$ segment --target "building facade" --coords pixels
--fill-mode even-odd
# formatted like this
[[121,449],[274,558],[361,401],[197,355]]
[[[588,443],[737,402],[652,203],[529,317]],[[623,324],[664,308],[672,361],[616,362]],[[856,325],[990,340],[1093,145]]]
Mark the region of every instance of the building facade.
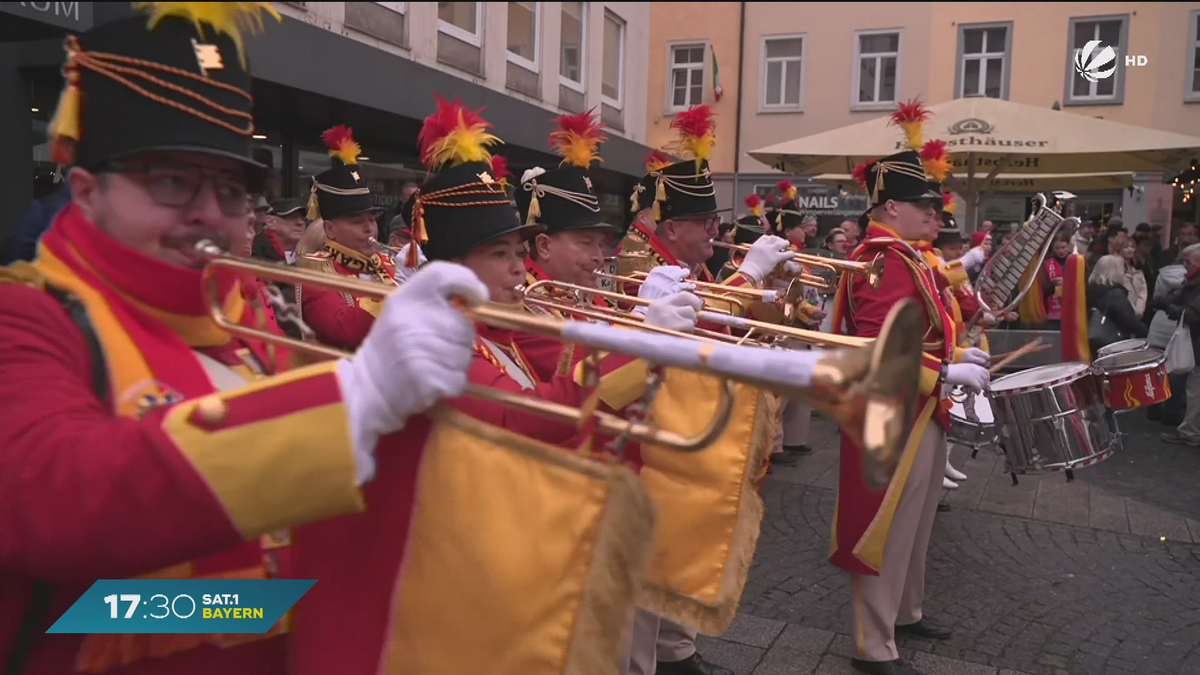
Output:
[[[555,162],[547,143],[556,115],[598,111],[610,140],[600,149],[604,159],[592,174],[605,219],[621,225],[629,223],[627,201],[646,157],[646,61],[649,45],[649,3],[617,2],[352,2],[274,3],[284,18],[281,25],[269,21],[264,34],[246,43],[255,81],[257,158],[274,169],[269,198],[307,195],[313,177],[331,164],[320,138],[322,130],[337,124],[350,125],[363,149],[362,169],[380,206],[395,207],[404,183],[423,181],[425,173],[418,156],[417,135],[424,118],[435,109],[434,91],[480,109],[504,143],[498,149],[517,178],[526,168]],[[57,168],[51,163],[44,135],[61,89],[62,36],[130,13],[129,3],[5,3],[0,6],[0,57],[0,87],[0,120],[19,133],[0,141],[8,151],[0,156],[0,241],[4,240],[31,200],[54,189]],[[79,16],[73,21],[53,14],[69,6]],[[25,6],[45,7],[45,13],[30,12]]]
[[[748,157],[749,150],[854,124],[891,113],[898,102],[918,97],[929,104],[979,94],[1195,136],[1200,134],[1200,2],[1060,2],[1046,3],[920,2],[782,3],[744,2],[695,5],[688,18],[708,14],[697,21],[679,21],[677,6],[655,4],[651,10],[651,63],[648,136],[652,144],[669,124],[672,101],[655,93],[655,78],[677,78],[678,61],[666,62],[679,44],[700,44],[709,52],[689,77],[710,84],[715,54],[724,91],[718,106],[721,153],[714,165],[722,205],[739,208],[746,194],[766,191],[782,178],[793,179],[825,225],[861,210],[866,201],[849,186],[818,186],[800,176],[786,176]],[[1120,213],[1127,222],[1171,220],[1171,213],[1195,223],[1195,203],[1183,204],[1179,193],[1169,190],[1170,175],[1138,174],[1131,189],[1080,193],[1080,208],[1089,214]],[[1076,72],[1075,52],[1094,39],[1116,50],[1118,65],[1113,76],[1090,83]],[[982,217],[1008,222],[1024,218],[1026,195],[995,195],[984,201]],[[708,85],[695,92],[706,103],[717,99]],[[718,25],[725,27],[722,38],[712,38]]]

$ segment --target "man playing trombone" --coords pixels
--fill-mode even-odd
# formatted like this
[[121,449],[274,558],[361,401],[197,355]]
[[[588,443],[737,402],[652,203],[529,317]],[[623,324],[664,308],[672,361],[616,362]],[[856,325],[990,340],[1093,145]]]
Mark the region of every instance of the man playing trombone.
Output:
[[[838,289],[833,328],[837,332],[866,337],[876,335],[887,308],[906,297],[917,300],[925,310],[924,357],[919,383],[920,406],[916,424],[887,492],[872,491],[862,478],[863,451],[843,432],[839,492],[831,552],[832,563],[850,572],[856,654],[851,665],[867,675],[914,675],[918,672],[899,658],[894,636],[898,631],[931,639],[949,639],[951,631],[923,614],[925,559],[946,461],[946,430],[950,424],[946,387],[955,384],[981,391],[989,381],[986,352],[956,352],[955,326],[945,306],[932,268],[913,247],[940,225],[941,191],[930,186],[919,152],[909,150],[880,159],[856,170],[871,198],[871,220],[863,241],[850,256],[853,261],[884,254],[886,283],[874,289],[860,277],[845,274]],[[971,362],[953,363],[956,353]]]
[[[36,261],[0,270],[0,407],[5,413],[0,429],[0,588],[0,658],[6,671],[42,675],[81,671],[152,675],[282,675],[289,670],[281,630],[254,636],[193,636],[45,635],[46,628],[96,580],[154,574],[158,578],[268,578],[276,570],[260,537],[274,530],[363,508],[359,486],[374,476],[377,458],[412,452],[410,433],[399,433],[411,416],[464,391],[473,327],[450,301],[453,295],[478,304],[487,292],[469,271],[443,265],[389,298],[373,333],[356,356],[274,376],[269,350],[258,342],[235,338],[213,322],[201,271],[211,260],[197,245],[204,239],[229,251],[245,230],[250,198],[263,184],[266,169],[251,156],[252,99],[236,26],[251,24],[266,3],[152,3],[153,19],[139,14],[66,39],[65,88],[49,134],[56,161],[71,168],[72,199],[40,242]],[[267,328],[253,304],[254,281],[219,276],[214,300],[242,325]]]
[[[383,209],[375,205],[357,163],[361,148],[352,136],[352,130],[344,126],[337,126],[323,132],[322,137],[334,166],[314,177],[308,204],[308,219],[323,219],[326,236],[324,249],[297,262],[299,267],[391,285],[395,285],[396,269],[392,257],[375,242],[377,227],[375,219]],[[380,303],[372,299],[355,297],[310,285],[301,285],[297,291],[302,318],[312,330],[319,342],[353,351],[360,345],[380,313]]]

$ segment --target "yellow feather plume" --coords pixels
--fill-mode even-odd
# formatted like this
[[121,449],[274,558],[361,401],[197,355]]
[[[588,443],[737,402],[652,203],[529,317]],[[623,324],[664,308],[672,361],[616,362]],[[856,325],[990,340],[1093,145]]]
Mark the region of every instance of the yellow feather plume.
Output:
[[247,66],[242,33],[256,34],[264,29],[263,11],[282,23],[282,18],[270,2],[136,2],[133,7],[137,10],[150,10],[148,29],[153,31],[164,18],[177,17],[190,21],[202,37],[206,37],[205,23],[218,34],[225,34],[234,42],[243,68]]

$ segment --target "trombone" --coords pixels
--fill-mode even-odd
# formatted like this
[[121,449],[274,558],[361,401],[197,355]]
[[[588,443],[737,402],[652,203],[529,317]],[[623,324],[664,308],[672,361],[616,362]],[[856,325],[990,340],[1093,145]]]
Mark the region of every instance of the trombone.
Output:
[[[800,306],[804,303],[803,288],[806,283],[803,279],[793,277],[785,290],[762,289],[732,286],[689,280],[685,282],[712,292],[695,292],[698,296],[724,303],[736,304],[740,310],[736,316],[745,317],[748,309],[741,299],[728,296],[741,296],[748,301],[771,305],[781,313],[787,325],[793,324],[800,314]],[[619,276],[596,272],[598,278],[611,280],[628,284],[643,284],[649,275],[645,272],[633,272],[628,276]],[[706,310],[723,314],[733,314],[733,312],[711,307],[706,302]],[[743,327],[739,324],[706,318],[732,327]],[[630,296],[624,295],[622,299],[628,300]]]
[[[885,261],[883,253],[877,255],[869,262],[850,261],[794,252],[792,261],[808,266],[825,268],[837,274],[848,272],[852,274],[864,276],[872,288],[878,288],[883,276]],[[710,244],[715,247],[725,248],[736,252],[747,253],[752,247],[748,245],[734,244],[713,240]],[[820,280],[820,284],[825,286],[825,290],[830,290],[828,281],[820,277],[814,277]],[[816,282],[810,285],[818,285]]]
[[[757,331],[782,339],[792,339],[819,347],[832,348],[861,348],[870,345],[875,339],[824,333],[743,318],[702,313],[701,320],[714,322],[740,329]],[[621,301],[640,306],[649,306],[652,301],[643,298],[551,280],[542,280],[526,286],[524,291],[526,301],[539,290],[551,291],[556,290],[582,294],[589,294]],[[758,289],[736,289],[742,292],[775,293]],[[627,325],[628,317],[615,316],[618,324]],[[602,310],[589,308],[585,311],[608,315]],[[555,309],[572,310],[557,303]],[[620,280],[636,281],[636,279],[620,277]],[[727,341],[742,342],[737,338]],[[687,338],[696,336],[683,333]]]
[[[740,382],[794,400],[804,401],[827,413],[864,449],[866,478],[872,486],[886,485],[896,468],[915,419],[915,388],[921,368],[921,313],[914,301],[905,300],[893,306],[877,339],[867,340],[860,348],[823,352],[797,352],[713,344],[594,323],[544,318],[489,302],[460,309],[470,320],[500,328],[552,337],[602,351],[632,355],[658,365],[693,370],[724,379],[723,400],[713,424],[698,437],[688,438],[642,423],[594,412],[595,419],[602,432],[677,450],[694,451],[708,446],[725,430],[732,412],[732,382]],[[195,247],[208,258],[201,276],[213,322],[231,334],[326,357],[343,358],[350,354],[334,348],[242,325],[225,315],[218,284],[220,270],[252,275],[263,281],[317,286],[339,292],[383,301],[398,287],[231,256],[206,239]],[[588,418],[583,410],[478,385],[468,385],[466,394],[581,425]]]

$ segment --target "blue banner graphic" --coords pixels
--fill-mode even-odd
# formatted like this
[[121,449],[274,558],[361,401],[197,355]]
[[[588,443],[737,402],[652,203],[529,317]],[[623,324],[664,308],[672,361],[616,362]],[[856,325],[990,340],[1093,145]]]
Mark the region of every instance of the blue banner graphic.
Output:
[[128,580],[99,580],[50,627],[47,633],[96,634],[264,634],[281,619],[316,582],[312,580],[213,580],[132,579]]

